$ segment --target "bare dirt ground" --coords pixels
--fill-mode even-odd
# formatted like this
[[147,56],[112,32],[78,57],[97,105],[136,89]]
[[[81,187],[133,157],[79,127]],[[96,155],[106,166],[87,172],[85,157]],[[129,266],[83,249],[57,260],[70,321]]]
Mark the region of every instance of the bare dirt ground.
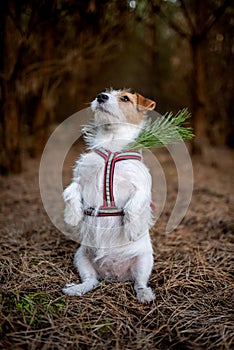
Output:
[[166,152],[159,152],[159,159],[166,175],[168,192],[166,207],[151,233],[155,255],[155,262],[150,284],[156,294],[156,301],[148,305],[140,305],[136,299],[132,283],[112,283],[103,282],[98,287],[83,297],[67,297],[62,294],[61,289],[67,282],[79,280],[72,261],[77,244],[63,235],[55,228],[46,215],[41,202],[38,184],[38,170],[39,160],[26,159],[23,174],[0,179],[1,196],[0,207],[0,234],[1,304],[0,315],[1,349],[138,349],[199,349],[234,349],[234,223],[233,218],[234,202],[233,179],[234,181],[233,150],[213,149],[205,158],[195,157],[193,163],[195,178],[193,198],[186,216],[178,227],[171,234],[165,234],[165,226],[175,201],[177,190],[176,168]]

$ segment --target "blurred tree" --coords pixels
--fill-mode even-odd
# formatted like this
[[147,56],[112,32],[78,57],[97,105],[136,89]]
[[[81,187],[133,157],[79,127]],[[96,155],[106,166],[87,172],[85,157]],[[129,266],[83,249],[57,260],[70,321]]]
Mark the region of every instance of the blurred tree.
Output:
[[[52,0],[44,2],[33,3],[27,0],[19,2],[11,0],[7,2],[1,2],[1,14],[2,18],[1,39],[3,50],[1,66],[2,70],[0,83],[1,91],[1,115],[0,130],[1,136],[0,163],[0,169],[2,173],[15,172],[20,172],[22,167],[21,157],[22,153],[22,134],[23,128],[26,97],[30,95],[37,95],[48,82],[50,78],[41,75],[41,70],[36,71],[38,75],[28,74],[35,63],[33,61],[38,59],[38,50],[39,52],[40,67],[45,66],[42,62],[50,58],[52,50],[49,50],[49,41],[51,42],[48,32],[48,21],[53,28],[53,22],[50,18],[56,2]],[[46,111],[43,107],[43,100],[41,97],[36,101],[34,101],[35,107],[33,110],[32,127],[32,131],[35,132],[34,149],[38,149],[42,143],[43,137],[46,130],[44,126],[45,116]],[[38,40],[42,28],[46,28],[42,34],[41,41]],[[39,136],[37,133],[39,128],[40,130]]]
[[[227,8],[232,4],[232,0],[219,1],[203,0],[189,1],[191,0],[169,1],[170,0],[156,2],[155,7],[157,11],[165,20],[170,27],[182,38],[186,38],[189,44],[191,53],[192,63],[192,106],[194,130],[196,137],[194,140],[194,153],[201,153],[208,141],[207,136],[207,100],[205,76],[205,48],[208,43],[207,38],[210,31],[222,16]],[[158,11],[158,7],[160,7],[160,11]]]
[[[144,57],[141,63],[141,70],[145,80],[143,84],[139,84],[144,88],[144,93],[158,101],[157,110],[164,114],[169,108],[175,111],[183,106],[189,104],[190,102],[186,93],[187,88],[185,78],[188,74],[190,66],[187,62],[187,46],[185,40],[178,40],[178,37],[162,19],[160,14],[161,8],[158,1],[138,0],[136,10],[136,17],[139,29],[136,33],[141,39],[141,47],[138,48],[140,55]],[[178,82],[181,87],[178,89]],[[179,45],[180,51],[177,50]],[[137,57],[132,58],[136,60]]]
[[[21,69],[22,62],[22,58],[25,48],[24,43],[21,39],[21,35],[17,29],[16,34],[13,38],[12,33],[14,30],[14,24],[12,18],[13,15],[17,16],[17,11],[15,7],[14,1],[10,0],[7,2],[0,2],[1,24],[1,66],[2,72],[0,77],[1,95],[1,122],[0,127],[1,143],[0,150],[1,172],[11,171],[16,172],[21,172],[20,132],[21,126],[21,120],[19,106],[19,97],[15,94],[16,88],[16,82]],[[11,14],[11,16],[5,17],[6,13]]]
[[[231,0],[152,0],[90,0],[86,1],[80,0],[34,0],[11,0],[0,2],[0,97],[0,173],[20,172],[22,150],[28,149],[31,155],[36,156],[42,151],[51,123],[61,121],[66,116],[87,105],[97,92],[106,87],[131,87],[159,102],[158,110],[162,113],[169,109],[176,110],[188,104],[191,96],[194,126],[197,137],[195,149],[201,151],[207,140],[207,128],[209,138],[215,143],[222,132],[223,143],[233,144],[233,105],[232,101],[233,81],[233,43],[234,11]],[[221,116],[217,123],[217,113]]]
[[129,8],[125,1],[117,2],[104,0],[74,1],[43,0],[39,1],[21,0],[23,1],[10,0],[0,4],[1,20],[1,41],[2,45],[0,86],[1,90],[1,110],[0,133],[1,138],[0,157],[0,173],[21,172],[22,165],[21,160],[23,135],[28,138],[31,134],[30,152],[33,156],[40,154],[48,135],[48,128],[53,119],[53,111],[59,95],[58,90],[59,86],[64,79],[70,79],[73,83],[68,85],[70,89],[74,89],[80,101],[87,97],[87,92],[96,76],[96,72],[100,67],[105,68],[105,62],[112,53],[111,49],[116,43],[123,22],[119,20],[120,16],[124,17],[126,12]]
[[208,97],[209,101],[208,107],[209,121],[209,137],[213,145],[217,144],[226,145],[234,148],[234,106],[233,102],[234,80],[234,6],[229,6],[226,11],[225,14],[210,33],[208,38],[209,42],[206,57],[206,65],[207,79],[206,83],[207,91],[209,91]]

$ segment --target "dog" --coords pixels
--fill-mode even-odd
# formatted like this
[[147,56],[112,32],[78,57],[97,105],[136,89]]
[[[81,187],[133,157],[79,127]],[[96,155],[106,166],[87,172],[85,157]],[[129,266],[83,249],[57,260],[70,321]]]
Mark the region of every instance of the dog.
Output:
[[89,148],[89,152],[81,155],[75,166],[72,183],[62,192],[65,203],[64,219],[67,225],[75,227],[79,240],[81,244],[75,255],[74,262],[82,282],[78,284],[67,284],[63,290],[65,294],[72,296],[80,296],[92,290],[103,279],[111,281],[133,281],[138,301],[142,303],[148,303],[154,300],[155,296],[152,290],[147,284],[152,271],[153,263],[153,251],[149,233],[149,229],[152,224],[151,193],[151,177],[148,169],[143,162],[141,152],[127,150],[128,146],[138,135],[146,123],[147,111],[155,109],[157,103],[137,93],[132,93],[128,90],[115,90],[111,89],[97,95],[91,106],[94,117],[91,123],[84,127],[84,136]]

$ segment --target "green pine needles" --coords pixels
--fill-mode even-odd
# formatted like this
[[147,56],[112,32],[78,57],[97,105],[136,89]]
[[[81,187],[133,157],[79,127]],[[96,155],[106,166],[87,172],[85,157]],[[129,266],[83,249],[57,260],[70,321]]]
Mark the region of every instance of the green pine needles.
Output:
[[169,144],[175,144],[181,141],[186,141],[191,139],[194,135],[191,127],[187,127],[181,126],[184,121],[191,117],[191,113],[189,112],[187,108],[180,110],[174,117],[172,112],[168,112],[163,116],[158,118],[152,123],[147,124],[146,126],[140,133],[133,143],[128,146],[128,149],[133,149],[135,150],[143,148],[157,148],[165,146]]

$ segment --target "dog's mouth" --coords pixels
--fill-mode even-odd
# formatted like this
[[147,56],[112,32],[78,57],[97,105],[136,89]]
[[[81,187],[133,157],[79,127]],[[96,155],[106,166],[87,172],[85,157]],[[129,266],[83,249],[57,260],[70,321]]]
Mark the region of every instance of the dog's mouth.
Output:
[[95,108],[96,116],[97,120],[104,122],[104,125],[106,122],[109,126],[110,123],[115,123],[119,121],[119,117],[108,108],[108,106],[102,103],[103,104],[97,104]]
[[104,105],[105,104],[97,103],[96,108],[97,109],[101,111],[107,111],[107,110]]
[[98,111],[103,112],[109,114],[113,115],[112,114],[108,107],[105,103],[97,103],[96,108],[95,107],[96,111]]

